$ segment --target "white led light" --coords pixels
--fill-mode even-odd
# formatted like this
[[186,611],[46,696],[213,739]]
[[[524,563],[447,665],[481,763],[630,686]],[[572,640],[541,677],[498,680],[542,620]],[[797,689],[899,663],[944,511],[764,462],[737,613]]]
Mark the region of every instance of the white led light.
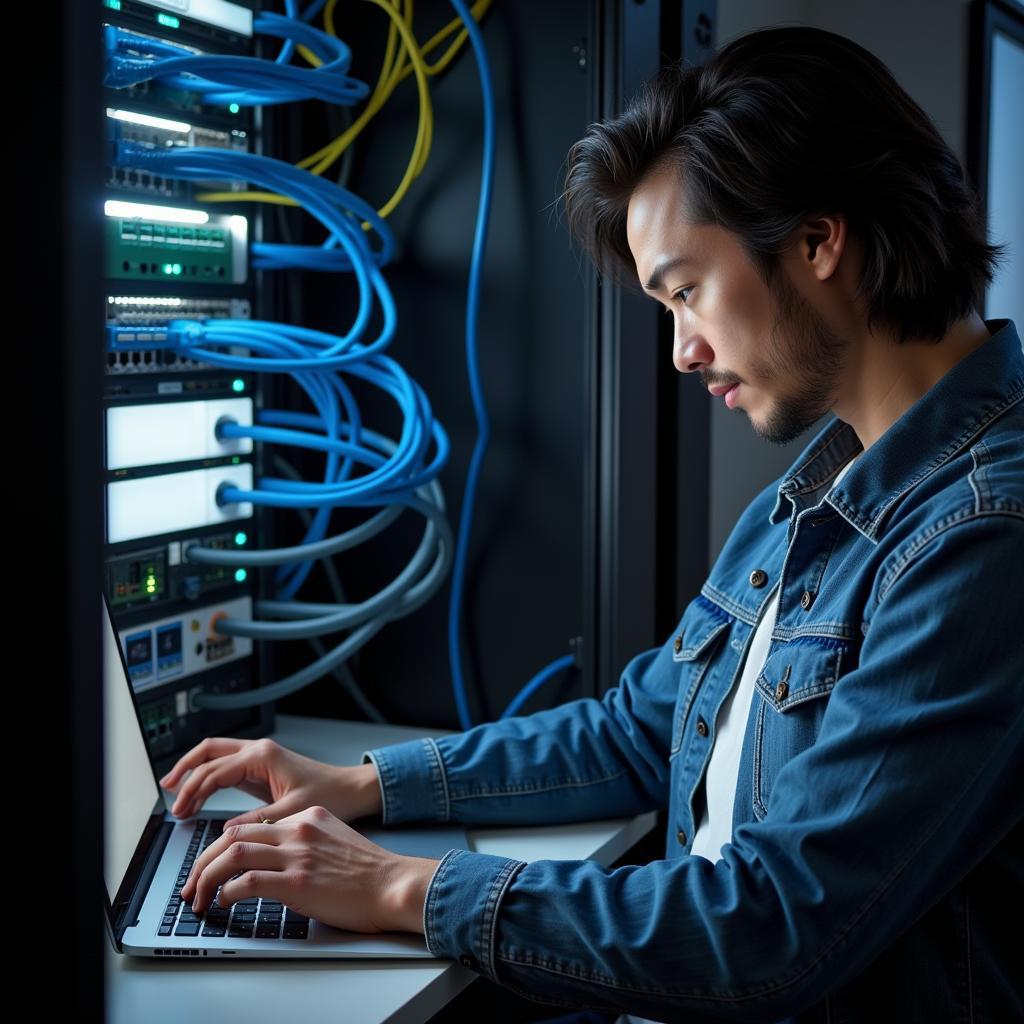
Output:
[[145,114],[119,109],[107,108],[106,113],[108,117],[129,123],[181,133],[187,133],[192,130],[190,124]]
[[109,296],[108,303],[123,306],[136,306],[177,307],[182,305],[184,301],[181,297],[159,296]]
[[246,278],[247,268],[248,234],[248,222],[245,216],[235,214],[227,217],[227,226],[231,233],[234,243],[232,249],[232,280],[237,283],[244,282]]
[[107,217],[135,218],[143,218],[166,222],[193,224],[206,224],[210,216],[204,211],[129,202],[118,200],[107,200],[104,204],[104,212]]

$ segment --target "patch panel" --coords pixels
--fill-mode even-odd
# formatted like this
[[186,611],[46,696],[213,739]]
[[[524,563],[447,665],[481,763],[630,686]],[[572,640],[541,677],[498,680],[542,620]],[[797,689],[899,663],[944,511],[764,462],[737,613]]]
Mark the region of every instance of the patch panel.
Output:
[[119,630],[119,640],[124,651],[133,688],[137,693],[152,689],[168,682],[198,676],[214,666],[248,658],[252,653],[252,640],[216,633],[216,622],[225,617],[252,618],[252,598],[246,595],[225,602],[167,616]]
[[[110,124],[108,135],[141,145],[158,149],[202,147],[215,148],[236,152],[249,152],[249,133],[243,128],[221,128],[197,125],[128,109],[107,107],[107,117]],[[109,167],[107,186],[117,189],[143,193],[169,199],[190,200],[196,191],[207,189],[241,191],[248,187],[244,181],[219,179],[187,181],[154,175],[147,170],[122,167]]]
[[[210,369],[209,365],[181,354],[161,332],[172,319],[249,319],[251,306],[249,300],[234,298],[205,299],[188,296],[156,296],[108,295],[107,300],[106,334],[107,338],[106,371],[110,375],[168,373],[191,373]],[[225,379],[225,391],[238,393],[237,375]],[[167,386],[160,394],[181,393],[183,388]],[[108,395],[131,392],[108,389]],[[241,390],[250,390],[247,378]],[[204,390],[218,390],[215,386]]]
[[[175,26],[159,18],[167,16],[147,8],[141,3],[124,3],[119,8],[107,8],[118,13],[117,23],[142,38],[186,49],[196,56],[218,51],[237,52],[251,52],[252,12],[233,4],[225,5],[237,9],[248,22],[247,31],[238,21],[235,31],[218,31],[214,26],[179,16]],[[156,79],[148,79],[115,89],[107,88],[108,106],[134,106],[147,113],[151,111],[157,116],[167,117],[171,114],[222,121],[229,127],[248,129],[251,116],[249,112],[236,106],[220,109],[204,104],[200,93],[177,86],[170,86]],[[190,13],[197,14],[199,5],[193,2]],[[112,19],[104,24],[104,30],[113,23]],[[168,29],[178,30],[169,35]]]
[[[239,215],[211,215],[207,224],[176,223],[168,217],[175,208],[167,208],[168,218],[119,216],[108,213],[106,223],[106,275],[114,280],[176,280],[191,283],[235,284],[245,282],[246,276],[247,220]],[[160,208],[153,208],[158,217]]]

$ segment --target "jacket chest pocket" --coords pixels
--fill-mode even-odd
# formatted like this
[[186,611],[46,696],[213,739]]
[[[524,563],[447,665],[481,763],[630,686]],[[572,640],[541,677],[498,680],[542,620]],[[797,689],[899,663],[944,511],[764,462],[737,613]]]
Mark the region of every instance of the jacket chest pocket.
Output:
[[699,594],[687,608],[673,640],[673,661],[678,666],[679,677],[670,751],[670,758],[679,752],[686,717],[691,703],[714,657],[715,652],[733,620],[732,616]]
[[785,764],[814,743],[819,732],[830,694],[845,665],[847,646],[839,640],[802,638],[773,645],[755,682],[753,735],[752,798],[754,815],[759,820],[765,818],[775,780]]

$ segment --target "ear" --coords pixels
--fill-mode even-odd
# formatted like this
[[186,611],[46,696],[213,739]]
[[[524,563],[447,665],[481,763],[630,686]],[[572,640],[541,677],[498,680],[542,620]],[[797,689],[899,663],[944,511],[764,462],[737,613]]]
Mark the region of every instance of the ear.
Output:
[[816,279],[822,281],[829,279],[837,272],[841,258],[846,248],[848,227],[845,217],[838,215],[823,215],[805,220],[797,231],[795,240],[796,252],[802,267],[813,274]]

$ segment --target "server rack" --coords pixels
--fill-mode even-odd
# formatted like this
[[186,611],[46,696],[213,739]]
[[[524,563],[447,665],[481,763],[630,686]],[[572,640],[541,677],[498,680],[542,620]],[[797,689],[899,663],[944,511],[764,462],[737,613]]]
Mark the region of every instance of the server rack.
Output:
[[[555,656],[574,650],[580,671],[551,686],[528,709],[606,692],[632,653],[661,641],[707,572],[707,396],[680,401],[679,382],[667,358],[666,330],[645,303],[602,286],[570,247],[556,205],[564,153],[588,122],[617,111],[638,84],[667,59],[701,60],[714,44],[715,5],[599,0],[551,4],[498,2],[482,29],[493,59],[503,68],[505,160],[498,184],[485,279],[484,376],[494,390],[496,429],[471,550],[465,619],[466,661],[475,720],[495,717],[531,673]],[[98,550],[103,511],[102,374],[90,360],[104,348],[103,332],[82,327],[96,320],[103,221],[99,207],[105,166],[99,30],[104,10],[68,2],[56,5],[65,71],[60,99],[65,115],[49,133],[50,172],[35,180],[59,194],[66,223],[59,250],[68,270],[59,284],[63,317],[57,382],[67,393],[49,438],[61,455],[62,500],[53,504],[62,541],[49,549],[50,569],[71,564],[68,589],[49,605],[68,626],[63,655],[69,791],[82,808],[99,788],[99,644],[89,622],[102,569]],[[432,329],[400,339],[394,353],[445,412],[454,450],[444,478],[455,523],[473,435],[464,382],[461,331],[472,205],[479,169],[479,98],[470,61],[462,60],[437,90],[437,172],[392,220],[403,247],[393,284],[411,322]],[[361,681],[373,680],[379,706],[395,721],[453,727],[443,594],[411,621],[398,623],[363,649],[350,666]],[[354,189],[368,186],[408,143],[408,102],[396,96],[388,130],[369,134],[350,171]],[[311,325],[324,321],[337,299],[323,281],[291,275],[267,284],[260,301],[284,305]],[[95,876],[102,817],[79,813],[74,820],[79,850],[71,872],[86,893]],[[279,701],[281,710],[355,718],[335,682]],[[267,117],[262,129],[269,146],[299,145],[317,116],[306,110],[297,116]],[[386,575],[389,555],[379,552],[347,566],[352,579]],[[303,654],[274,650],[258,671],[273,678]],[[369,10],[353,16],[351,45],[370,38]],[[272,515],[265,527],[285,540],[295,527]],[[91,934],[92,912],[82,900],[81,935]],[[96,996],[95,975],[83,973],[81,990]],[[396,563],[406,541],[393,538]]]

